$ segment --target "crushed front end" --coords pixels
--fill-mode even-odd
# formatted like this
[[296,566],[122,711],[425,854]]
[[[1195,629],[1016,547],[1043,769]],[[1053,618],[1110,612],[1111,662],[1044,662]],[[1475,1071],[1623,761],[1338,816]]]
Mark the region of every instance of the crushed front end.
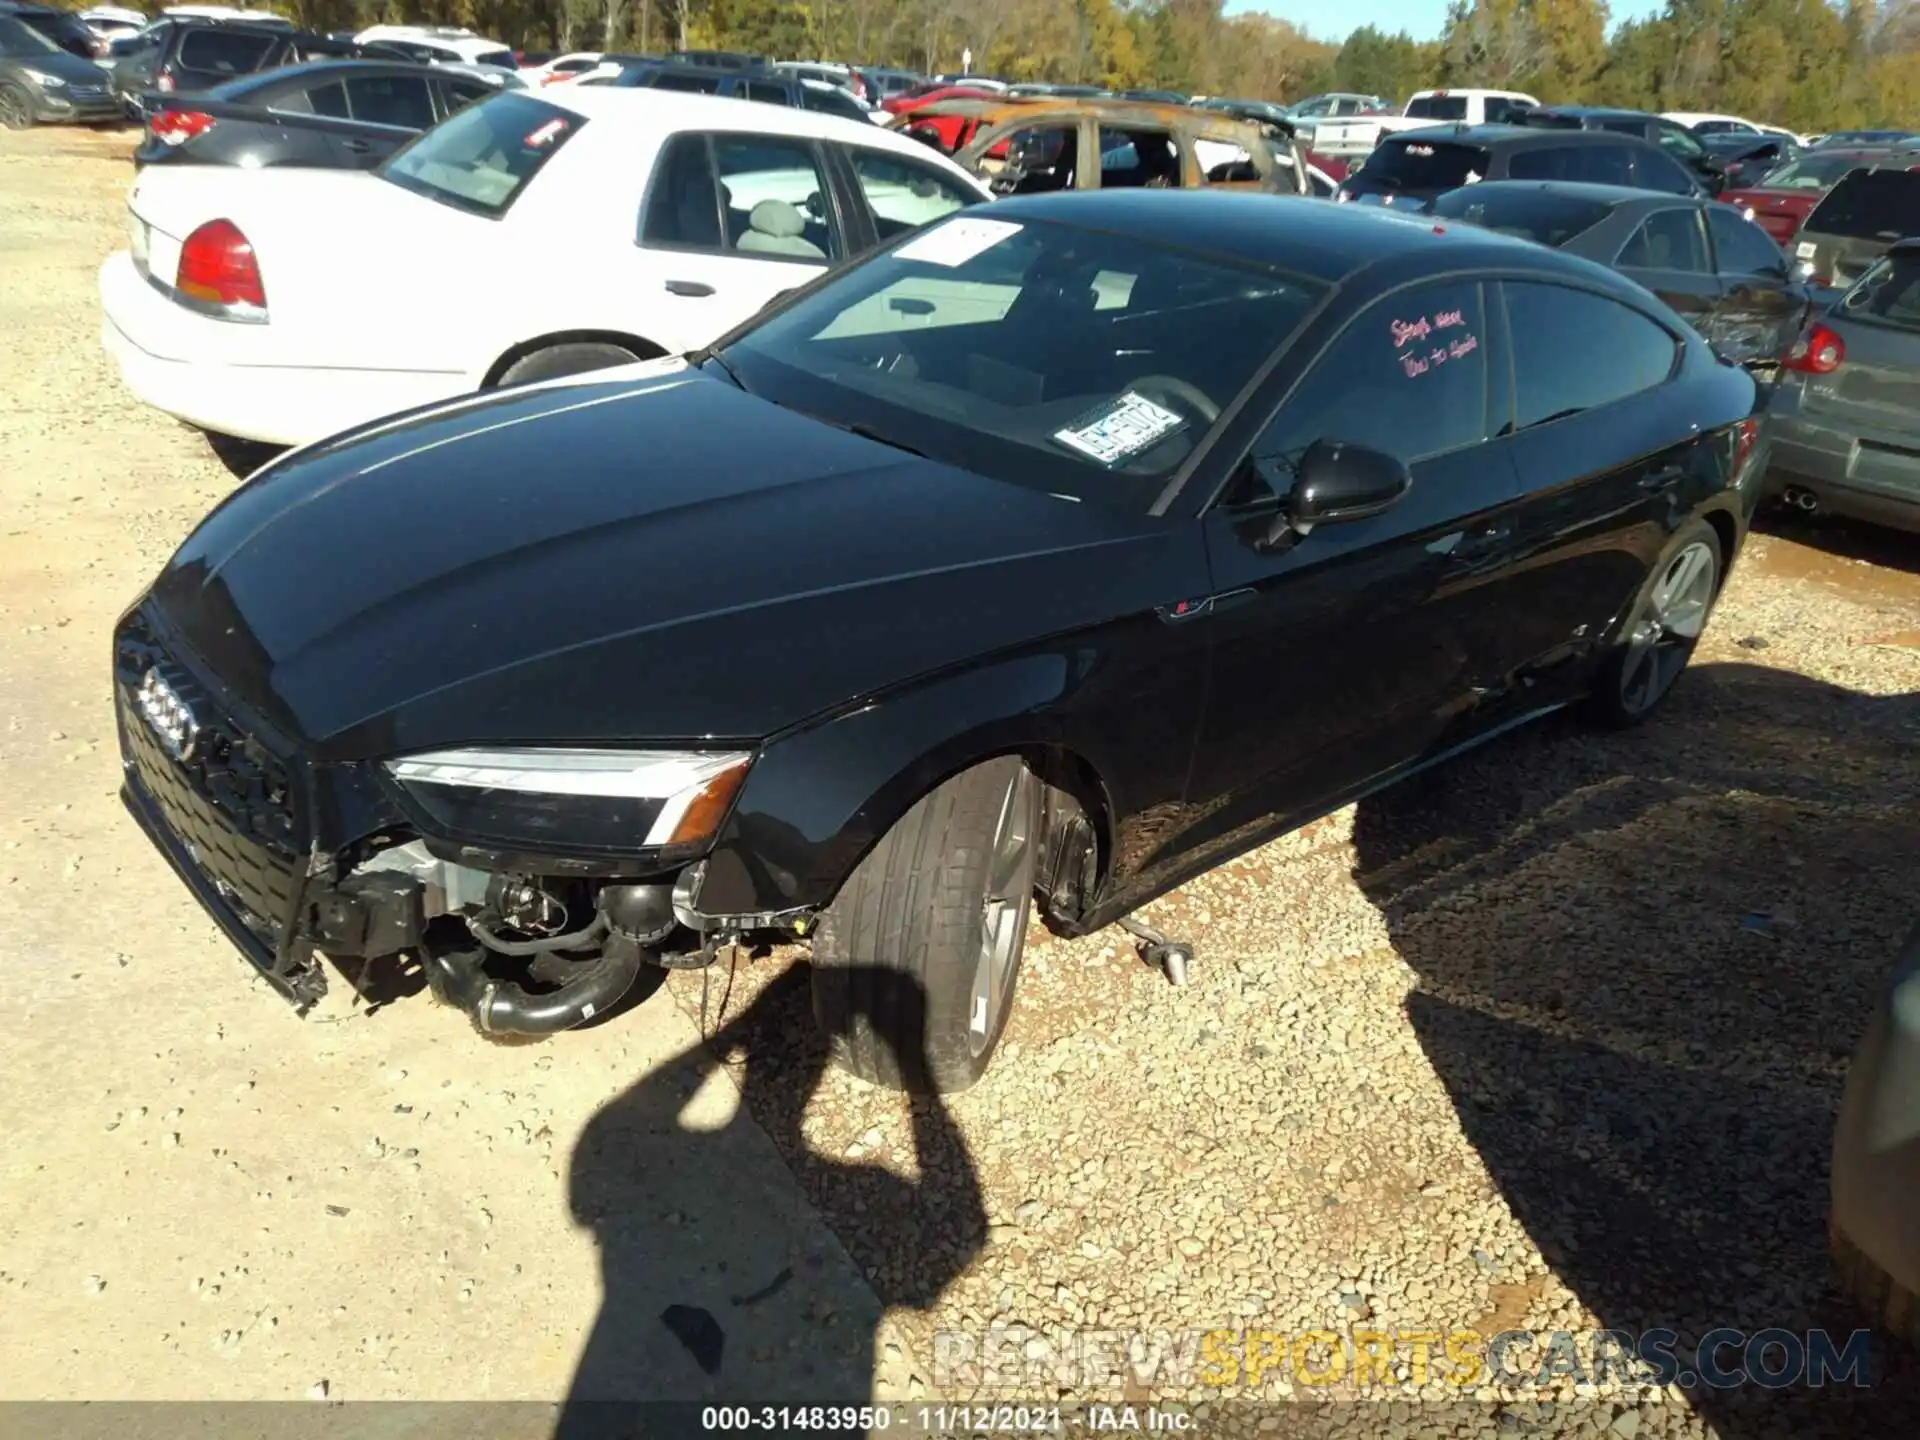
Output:
[[719,945],[752,933],[798,938],[810,929],[812,912],[712,917],[698,910],[707,851],[753,758],[750,752],[547,749],[456,749],[375,760],[321,760],[230,693],[147,605],[125,617],[115,636],[114,683],[125,805],[215,921],[268,982],[303,1013],[328,991],[321,955],[419,965],[432,992],[489,1033],[550,1033],[595,1018],[620,1001],[647,963],[671,968],[709,963]]

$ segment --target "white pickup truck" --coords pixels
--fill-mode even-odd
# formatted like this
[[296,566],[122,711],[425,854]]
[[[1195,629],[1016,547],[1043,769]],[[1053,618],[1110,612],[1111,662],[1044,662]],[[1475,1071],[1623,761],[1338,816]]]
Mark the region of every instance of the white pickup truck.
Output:
[[1311,143],[1315,154],[1349,160],[1362,158],[1372,151],[1384,133],[1455,122],[1468,124],[1517,122],[1522,113],[1539,105],[1535,98],[1519,92],[1478,89],[1437,89],[1417,92],[1407,102],[1400,116],[1359,116],[1348,119],[1333,118],[1316,122]]

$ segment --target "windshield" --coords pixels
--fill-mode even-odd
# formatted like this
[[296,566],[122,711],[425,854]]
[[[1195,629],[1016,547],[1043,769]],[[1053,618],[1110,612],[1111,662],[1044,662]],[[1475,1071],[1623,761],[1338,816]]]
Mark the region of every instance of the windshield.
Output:
[[1404,113],[1406,117],[1439,120],[1464,120],[1467,114],[1467,99],[1464,95],[1438,95],[1416,96],[1408,101]]
[[1436,198],[1430,213],[1556,248],[1598,224],[1613,209],[1609,202],[1573,198],[1532,189],[1510,190],[1471,185]]
[[0,15],[0,54],[18,58],[27,58],[61,52],[60,47],[37,31],[9,15]]
[[393,183],[446,204],[491,217],[502,216],[535,175],[586,121],[580,116],[518,91],[493,95],[459,111],[391,156],[377,172]]
[[1804,232],[1849,238],[1893,241],[1920,235],[1920,174],[1902,170],[1857,170],[1845,176],[1816,206],[1803,225]]
[[1854,157],[1834,156],[1808,156],[1792,162],[1766,176],[1766,187],[1815,191],[1826,189],[1852,169],[1866,162]]
[[1324,290],[1315,282],[1131,237],[1044,221],[1011,222],[975,213],[947,219],[848,271],[738,337],[721,356],[746,389],[771,401],[980,474],[1066,496],[1144,511],[1278,345],[1282,345]]
[[1920,259],[1886,257],[1876,262],[1844,297],[1839,306],[1840,313],[1848,319],[1867,319],[1894,328],[1920,333]]
[[1435,191],[1453,189],[1482,179],[1489,169],[1488,153],[1483,147],[1419,141],[1387,141],[1371,152],[1355,179],[1384,191]]

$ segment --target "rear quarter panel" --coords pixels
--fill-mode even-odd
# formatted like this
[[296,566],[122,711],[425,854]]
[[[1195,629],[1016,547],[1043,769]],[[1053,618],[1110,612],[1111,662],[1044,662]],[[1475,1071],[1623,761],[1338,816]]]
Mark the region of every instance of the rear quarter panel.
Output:
[[309,169],[246,170],[222,166],[164,166],[142,171],[128,208],[151,225],[149,269],[169,281],[177,268],[180,244],[198,225],[217,218],[231,219],[252,242],[268,300],[269,324],[219,328],[253,332],[233,339],[263,364],[445,372],[477,383],[495,358],[522,339],[572,329],[623,330],[642,321],[649,292],[634,272],[633,236],[645,166],[622,165],[603,181],[588,167],[565,166],[569,145],[538,174],[501,218],[489,218],[402,188],[368,172]]

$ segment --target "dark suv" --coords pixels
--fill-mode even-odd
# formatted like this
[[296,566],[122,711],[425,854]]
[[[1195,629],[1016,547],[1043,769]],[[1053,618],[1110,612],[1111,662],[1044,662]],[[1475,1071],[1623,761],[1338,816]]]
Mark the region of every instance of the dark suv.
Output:
[[177,18],[155,24],[138,35],[114,43],[110,51],[113,88],[127,112],[137,118],[145,115],[144,95],[202,93],[246,74],[308,60],[356,54],[353,45],[275,25]]
[[73,12],[38,3],[23,3],[19,0],[0,0],[0,16],[10,16],[43,35],[64,51],[83,59],[93,59],[97,53],[96,37]]
[[119,108],[109,88],[107,74],[99,65],[64,48],[22,7],[0,4],[0,128],[22,130],[36,123],[112,121],[118,117]]
[[723,68],[718,65],[640,64],[624,70],[608,83],[622,87],[644,87],[723,96],[808,109],[864,121],[870,116],[857,100],[840,86],[762,67]]
[[1536,108],[1525,113],[1519,123],[1530,127],[1599,131],[1636,136],[1655,144],[1691,170],[1710,193],[1717,194],[1726,184],[1725,163],[1694,134],[1676,122],[1649,112],[1607,107],[1567,105]]
[[1598,130],[1543,128],[1510,124],[1457,124],[1393,133],[1383,137],[1361,167],[1342,184],[1337,198],[1425,208],[1442,192],[1485,180],[1554,180],[1619,186],[1692,196],[1708,193],[1690,171],[1653,143],[1637,137]]

